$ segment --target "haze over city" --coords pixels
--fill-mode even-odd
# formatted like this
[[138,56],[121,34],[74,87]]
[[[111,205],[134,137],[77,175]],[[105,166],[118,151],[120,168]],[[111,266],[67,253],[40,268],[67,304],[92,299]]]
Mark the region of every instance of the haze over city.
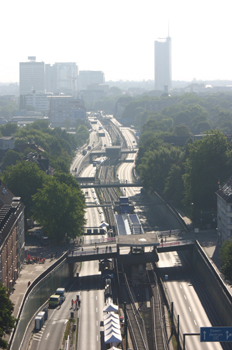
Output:
[[182,0],[161,2],[148,0],[141,1],[123,0],[78,1],[68,0],[64,2],[47,1],[43,0],[37,3],[26,0],[18,1],[14,0],[9,2],[3,2],[1,8],[1,18],[0,25],[2,50],[0,58],[0,82],[19,82],[19,62],[25,62],[29,55],[35,55],[38,61],[42,61],[46,63],[63,62],[76,62],[80,70],[99,70],[104,71],[106,80],[145,80],[154,79],[154,41],[168,36],[168,27],[172,42],[172,79],[190,81],[194,78],[199,80],[232,79],[231,63],[232,57],[232,51],[230,47],[230,12],[232,5],[226,0],[219,2],[206,0],[186,1]]

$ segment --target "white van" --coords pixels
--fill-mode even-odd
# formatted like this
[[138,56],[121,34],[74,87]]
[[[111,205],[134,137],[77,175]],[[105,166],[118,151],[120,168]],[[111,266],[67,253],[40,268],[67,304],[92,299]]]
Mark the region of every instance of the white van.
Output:
[[60,301],[61,299],[62,303],[64,302],[66,297],[65,296],[65,292],[66,292],[65,288],[58,288],[56,291],[56,295],[59,295],[60,297]]

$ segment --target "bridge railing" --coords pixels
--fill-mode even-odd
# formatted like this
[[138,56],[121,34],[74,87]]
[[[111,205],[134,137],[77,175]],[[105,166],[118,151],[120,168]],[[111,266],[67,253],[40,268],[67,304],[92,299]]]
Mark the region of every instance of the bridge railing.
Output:
[[101,248],[97,247],[93,249],[81,250],[83,249],[71,251],[68,254],[69,257],[82,256],[96,255],[101,254],[107,254],[117,252],[117,248],[115,247],[107,247]]
[[106,237],[108,238],[103,237],[102,238],[98,238],[88,239],[85,238],[84,242],[84,246],[87,245],[92,245],[96,243],[96,244],[107,243],[116,243],[116,237]]

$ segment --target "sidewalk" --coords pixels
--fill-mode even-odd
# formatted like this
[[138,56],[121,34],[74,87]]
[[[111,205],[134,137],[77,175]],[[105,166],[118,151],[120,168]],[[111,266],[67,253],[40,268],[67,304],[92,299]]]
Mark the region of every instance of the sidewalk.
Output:
[[53,261],[47,259],[44,264],[24,264],[19,276],[14,286],[15,290],[14,291],[10,296],[10,300],[13,302],[14,306],[13,317],[17,317],[20,307],[22,301],[25,293],[28,287],[28,283],[30,280],[30,284],[35,279],[50,266],[57,260],[55,259],[51,260]]
[[31,264],[24,263],[14,286],[14,291],[9,297],[11,301],[12,301],[14,305],[13,316],[17,317],[24,295],[28,287],[28,282],[32,283],[34,280],[57,260],[56,258],[51,259],[51,253],[54,257],[56,254],[58,259],[65,252],[68,250],[68,246],[54,246],[50,247],[44,246],[39,245],[37,240],[33,237],[28,236],[30,237],[26,237],[26,241],[25,250],[32,256],[41,257],[45,257],[45,263],[41,264],[37,263]]

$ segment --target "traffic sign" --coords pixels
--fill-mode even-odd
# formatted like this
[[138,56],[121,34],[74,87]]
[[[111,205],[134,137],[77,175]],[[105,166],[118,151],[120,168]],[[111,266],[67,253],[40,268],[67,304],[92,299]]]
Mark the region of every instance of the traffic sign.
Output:
[[200,330],[200,341],[203,342],[232,342],[232,327],[201,327]]

